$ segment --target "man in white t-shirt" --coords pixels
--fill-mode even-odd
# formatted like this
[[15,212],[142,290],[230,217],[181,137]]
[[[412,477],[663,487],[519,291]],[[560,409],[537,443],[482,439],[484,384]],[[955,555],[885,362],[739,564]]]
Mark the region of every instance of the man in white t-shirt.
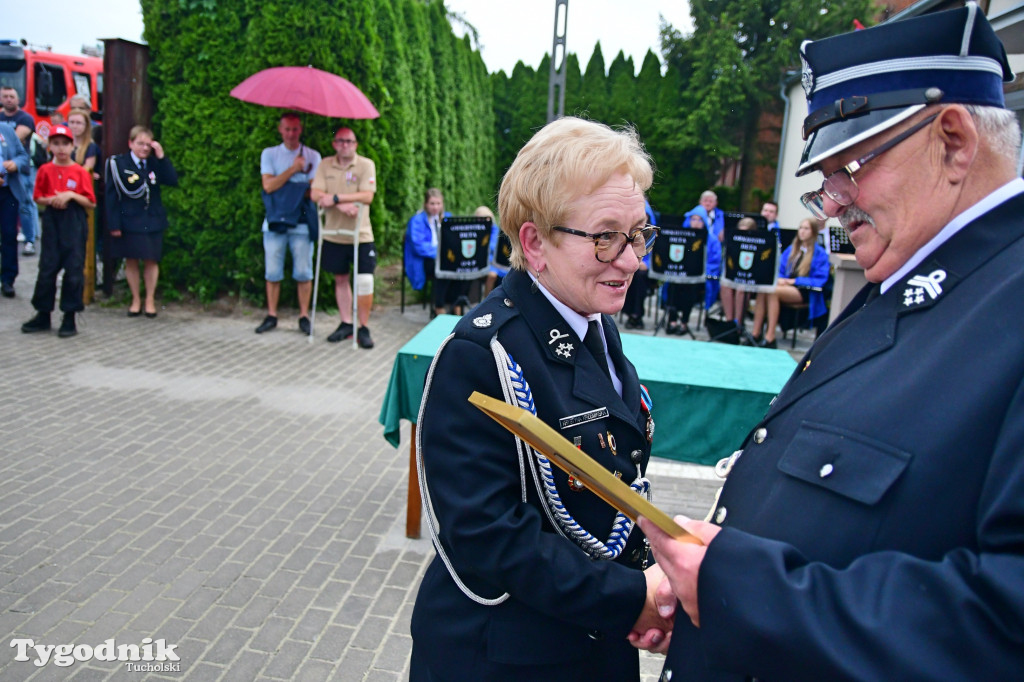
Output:
[[[265,254],[265,274],[268,314],[255,331],[260,335],[277,327],[277,311],[280,294],[280,284],[284,276],[285,251],[290,249],[292,257],[292,275],[297,284],[299,311],[299,330],[306,335],[310,333],[309,309],[313,278],[311,232],[303,214],[299,222],[292,224],[276,220],[264,220],[262,228]],[[303,128],[299,115],[286,112],[280,119],[278,130],[282,138],[282,144],[262,150],[260,165],[263,191],[270,195],[281,192],[289,193],[295,191],[295,187],[286,187],[292,183],[300,183],[306,187],[306,193],[322,158],[318,152],[303,145],[300,140]],[[315,212],[307,220],[316,220]]]

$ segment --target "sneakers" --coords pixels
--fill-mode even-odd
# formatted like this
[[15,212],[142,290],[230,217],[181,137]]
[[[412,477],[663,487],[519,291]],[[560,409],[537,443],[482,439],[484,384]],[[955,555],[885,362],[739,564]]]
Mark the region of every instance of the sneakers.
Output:
[[51,316],[49,312],[38,311],[32,319],[22,325],[21,329],[23,333],[31,333],[47,331],[51,329]]
[[65,338],[73,336],[77,334],[77,330],[75,322],[75,313],[71,312],[64,313],[61,325],[58,331],[58,337]]
[[256,328],[255,333],[260,334],[270,331],[276,328],[277,324],[277,317],[273,316],[267,315],[261,324]]
[[298,326],[301,333],[308,336],[311,331],[311,326],[310,321],[308,317],[303,316],[299,318],[298,322]]
[[8,298],[15,298],[15,290],[13,284],[9,283],[2,283],[0,286],[0,292],[2,292],[2,296]]
[[36,250],[33,242],[25,242],[22,252],[22,256],[32,256],[36,254]]
[[[354,328],[351,323],[342,322],[333,333],[328,336],[327,341],[332,343],[336,343],[349,338],[353,335]],[[368,336],[368,330],[367,332],[367,338]]]
[[368,349],[373,348],[374,344],[371,338],[369,329],[365,326],[359,326],[357,333],[357,343],[361,348]]

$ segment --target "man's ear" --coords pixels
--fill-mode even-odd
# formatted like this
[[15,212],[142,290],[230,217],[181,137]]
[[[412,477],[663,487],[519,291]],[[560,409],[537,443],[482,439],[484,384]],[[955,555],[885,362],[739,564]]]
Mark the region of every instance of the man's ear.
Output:
[[525,258],[530,270],[538,276],[543,270],[546,263],[546,259],[544,253],[543,243],[537,226],[531,222],[526,222],[521,227],[519,233],[520,242],[522,246]]
[[972,116],[962,105],[952,104],[943,109],[936,121],[938,138],[944,147],[942,160],[945,173],[952,184],[960,184],[966,177],[978,153],[980,137]]

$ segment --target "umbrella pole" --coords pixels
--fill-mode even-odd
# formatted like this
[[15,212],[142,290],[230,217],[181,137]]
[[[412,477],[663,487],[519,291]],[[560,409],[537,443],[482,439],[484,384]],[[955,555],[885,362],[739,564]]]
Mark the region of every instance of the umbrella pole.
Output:
[[319,226],[316,252],[317,251],[313,293],[312,298],[312,307],[310,313],[310,332],[308,336],[308,343],[312,344],[314,340],[315,326],[315,322],[319,284],[320,267],[322,250],[322,245],[325,222],[324,219],[324,212],[322,207],[318,207],[317,213]]

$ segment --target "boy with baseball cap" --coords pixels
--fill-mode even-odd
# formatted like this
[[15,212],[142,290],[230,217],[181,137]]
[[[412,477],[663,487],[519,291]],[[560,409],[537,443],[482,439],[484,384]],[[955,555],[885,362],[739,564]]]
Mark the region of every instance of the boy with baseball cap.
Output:
[[56,279],[60,269],[64,270],[60,306],[64,316],[57,336],[68,337],[76,335],[75,313],[83,310],[84,264],[88,225],[86,210],[95,208],[95,196],[89,172],[71,160],[74,143],[73,134],[65,125],[57,125],[52,128],[49,138],[49,150],[54,160],[39,167],[34,192],[34,199],[42,208],[42,241],[37,280],[31,303],[38,313],[21,327],[24,333],[47,331],[51,328],[51,314],[54,308],[56,292]]

